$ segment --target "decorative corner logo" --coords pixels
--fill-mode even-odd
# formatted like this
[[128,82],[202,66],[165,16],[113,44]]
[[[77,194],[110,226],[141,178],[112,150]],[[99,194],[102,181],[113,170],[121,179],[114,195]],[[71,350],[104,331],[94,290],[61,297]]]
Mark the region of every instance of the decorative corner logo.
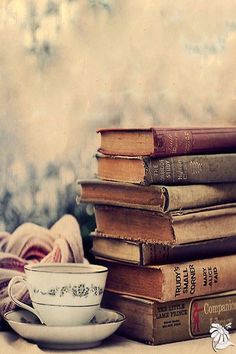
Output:
[[233,345],[235,344],[230,341],[230,337],[228,329],[232,328],[231,327],[231,323],[229,323],[223,327],[223,326],[217,323],[212,323],[209,331],[211,335],[212,341],[212,347],[215,352],[216,352],[221,349],[223,349],[231,345]]

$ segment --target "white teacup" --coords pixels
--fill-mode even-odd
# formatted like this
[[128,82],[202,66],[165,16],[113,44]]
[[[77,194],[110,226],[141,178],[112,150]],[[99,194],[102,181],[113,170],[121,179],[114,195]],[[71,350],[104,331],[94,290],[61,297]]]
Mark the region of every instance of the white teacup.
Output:
[[[19,306],[34,313],[40,320],[43,323],[49,326],[73,326],[87,324],[94,316],[100,306],[105,286],[108,270],[106,267],[92,264],[56,263],[51,264],[41,263],[43,264],[25,265],[25,276],[14,276],[9,283],[8,288],[9,295],[14,302]],[[13,293],[13,285],[20,282],[25,283],[28,288],[33,307],[30,306],[18,300]]]

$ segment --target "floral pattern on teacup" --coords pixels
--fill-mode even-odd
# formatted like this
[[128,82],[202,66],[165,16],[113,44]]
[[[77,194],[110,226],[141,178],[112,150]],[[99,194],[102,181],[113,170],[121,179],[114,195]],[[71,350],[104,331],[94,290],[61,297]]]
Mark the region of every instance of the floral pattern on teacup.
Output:
[[56,286],[55,288],[51,288],[45,291],[41,290],[37,288],[34,288],[33,291],[36,294],[44,295],[61,297],[65,295],[66,294],[70,294],[74,297],[78,297],[83,298],[81,297],[87,298],[91,293],[95,296],[99,296],[103,294],[103,290],[100,286],[94,285],[93,284],[89,287],[87,286],[83,283],[76,285],[70,285],[72,284],[61,286]]

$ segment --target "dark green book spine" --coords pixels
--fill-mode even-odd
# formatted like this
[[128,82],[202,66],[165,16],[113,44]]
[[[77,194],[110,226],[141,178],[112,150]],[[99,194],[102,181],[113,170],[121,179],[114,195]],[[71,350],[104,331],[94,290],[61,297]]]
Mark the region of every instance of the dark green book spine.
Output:
[[145,173],[145,177],[144,184],[159,184],[174,185],[191,184],[214,183],[231,182],[236,181],[236,153],[230,154],[215,154],[199,155],[177,156],[159,159],[153,158],[143,158]]

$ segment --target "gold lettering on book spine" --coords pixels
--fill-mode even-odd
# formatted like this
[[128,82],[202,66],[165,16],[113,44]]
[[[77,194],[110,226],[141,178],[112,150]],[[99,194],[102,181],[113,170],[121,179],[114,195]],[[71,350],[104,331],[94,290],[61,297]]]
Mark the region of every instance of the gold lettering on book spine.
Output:
[[183,154],[185,154],[191,152],[192,148],[192,134],[190,131],[186,130],[187,131],[180,131],[170,132],[166,134],[166,152],[172,155]]
[[145,183],[158,183],[162,184],[169,183],[177,183],[179,182],[186,183],[191,176],[201,176],[204,172],[203,163],[198,161],[197,162],[195,158],[190,160],[186,158],[170,157],[171,158],[151,159],[149,158],[143,159],[144,163],[145,175]]
[[171,161],[166,159],[154,160],[155,161],[148,159],[150,158],[144,159],[146,158],[143,159],[145,172],[145,179],[144,183],[146,184],[159,183],[163,183],[172,181],[173,177]]
[[187,166],[187,165],[184,161],[180,160],[178,160],[176,166],[176,176],[178,181],[184,181],[188,179]]
[[163,131],[153,129],[154,147],[154,155],[159,156],[178,155],[191,153],[193,146],[193,135],[191,130],[169,130],[167,129]]
[[177,133],[172,134],[170,133],[168,134],[167,135],[167,151],[171,153],[172,154],[176,154],[178,150],[178,138]]
[[195,160],[196,161],[190,161],[189,167],[190,167],[191,174],[194,175],[200,175],[202,173],[203,169],[203,164]]
[[[145,171],[144,184],[150,184],[154,183],[154,169],[151,162],[149,158],[144,158],[143,161],[144,169]],[[157,163],[156,169],[157,169],[156,173],[158,174],[158,165]]]
[[192,149],[192,135],[189,131],[185,131],[184,135],[185,139],[185,152],[187,153],[191,151]]

